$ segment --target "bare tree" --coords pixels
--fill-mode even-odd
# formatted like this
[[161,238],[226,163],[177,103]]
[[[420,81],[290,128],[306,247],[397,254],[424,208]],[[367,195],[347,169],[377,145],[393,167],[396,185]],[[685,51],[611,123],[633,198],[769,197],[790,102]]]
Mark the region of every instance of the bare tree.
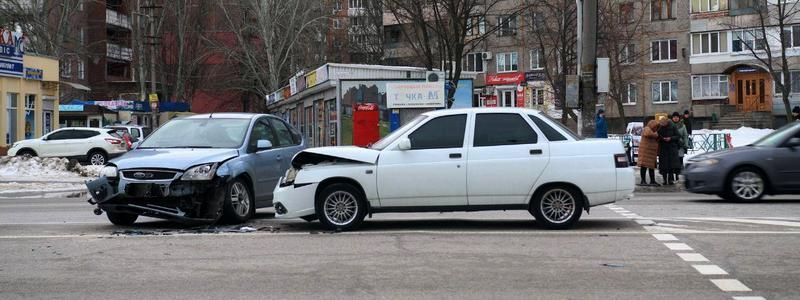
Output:
[[746,30],[733,39],[739,42],[743,50],[747,50],[758,63],[771,74],[777,91],[780,91],[786,114],[787,123],[792,121],[790,97],[793,83],[790,74],[791,64],[787,55],[787,49],[796,45],[800,45],[800,41],[794,41],[791,32],[792,24],[796,22],[798,12],[800,8],[797,1],[789,0],[757,0],[756,5],[750,8],[756,12],[757,16],[756,27],[745,27],[738,24],[727,24],[732,29],[752,29]]
[[163,78],[162,82],[165,98],[174,99],[181,102],[190,102],[191,96],[199,86],[204,75],[206,61],[212,53],[207,42],[206,31],[206,20],[212,5],[206,1],[187,0],[165,1],[164,12],[164,40],[161,59]]
[[13,30],[15,26],[20,26],[27,39],[26,52],[52,56],[60,59],[67,55],[74,55],[86,49],[79,47],[65,47],[69,44],[79,45],[75,34],[79,29],[70,21],[79,11],[81,0],[2,0],[0,4],[0,25],[9,27]]
[[364,8],[359,10],[355,16],[351,17],[351,21],[355,20],[358,24],[350,24],[349,31],[350,40],[347,42],[349,53],[352,54],[351,60],[358,63],[377,64],[381,62],[383,57],[383,11],[381,1],[364,1]]
[[[648,55],[649,48],[641,46],[641,42],[648,34],[647,18],[648,6],[648,0],[631,0],[629,1],[601,1],[599,5],[598,52],[609,58],[610,66],[610,82],[608,97],[615,105],[623,124],[627,123],[624,107],[625,100],[631,97],[628,84],[634,84],[637,79],[641,78],[643,70],[641,64],[635,64],[640,59]],[[632,91],[638,95],[638,90]]]

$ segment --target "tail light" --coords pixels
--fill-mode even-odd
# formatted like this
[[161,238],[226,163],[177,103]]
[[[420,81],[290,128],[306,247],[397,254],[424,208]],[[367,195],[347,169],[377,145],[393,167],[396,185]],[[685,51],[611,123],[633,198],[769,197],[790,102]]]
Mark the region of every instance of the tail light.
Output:
[[105,141],[113,145],[118,145],[122,143],[122,140],[110,138],[105,138]]
[[625,168],[629,167],[628,155],[624,154],[615,154],[614,156],[614,160],[616,168]]

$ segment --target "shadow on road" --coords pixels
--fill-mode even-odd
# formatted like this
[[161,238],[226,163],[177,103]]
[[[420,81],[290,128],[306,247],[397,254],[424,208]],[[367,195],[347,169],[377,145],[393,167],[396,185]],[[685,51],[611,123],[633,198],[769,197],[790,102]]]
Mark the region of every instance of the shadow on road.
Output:
[[717,199],[703,199],[687,200],[687,202],[700,203],[708,203],[731,204],[741,204],[745,205],[750,204],[793,204],[800,203],[800,199],[764,199],[757,201],[742,202],[729,200],[719,198]]

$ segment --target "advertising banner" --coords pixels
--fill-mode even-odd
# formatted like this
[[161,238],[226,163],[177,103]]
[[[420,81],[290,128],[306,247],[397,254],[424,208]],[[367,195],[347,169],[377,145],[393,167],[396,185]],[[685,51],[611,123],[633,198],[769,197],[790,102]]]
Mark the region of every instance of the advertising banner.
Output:
[[486,75],[486,85],[515,85],[525,81],[525,77],[524,73],[518,72],[511,72],[513,73],[508,73],[490,74]]
[[498,105],[498,97],[495,95],[485,95],[483,103],[484,103],[484,107],[497,107]]
[[43,78],[43,71],[42,69],[32,68],[26,68],[28,67],[24,68],[25,72],[24,77],[26,78],[24,79],[37,80],[42,80]]
[[391,82],[386,84],[387,108],[440,108],[445,106],[446,97],[443,82]]
[[14,31],[1,27],[0,28],[0,75],[16,77],[23,77],[24,71],[23,65],[24,43],[24,38],[21,32]]

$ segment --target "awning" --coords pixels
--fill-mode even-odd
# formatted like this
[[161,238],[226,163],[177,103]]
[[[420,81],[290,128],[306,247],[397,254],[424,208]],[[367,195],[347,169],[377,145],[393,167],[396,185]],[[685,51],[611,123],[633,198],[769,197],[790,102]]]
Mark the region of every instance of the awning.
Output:
[[63,81],[60,83],[63,83],[68,85],[76,89],[81,90],[87,91],[91,91],[91,89],[90,88],[86,86],[81,84],[69,82]]

